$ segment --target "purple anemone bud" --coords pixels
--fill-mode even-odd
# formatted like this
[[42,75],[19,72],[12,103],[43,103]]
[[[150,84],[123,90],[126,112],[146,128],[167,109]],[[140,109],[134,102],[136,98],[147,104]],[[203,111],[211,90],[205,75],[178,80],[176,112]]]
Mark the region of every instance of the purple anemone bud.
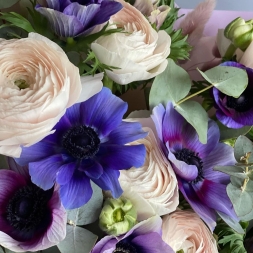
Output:
[[56,34],[62,37],[75,37],[90,34],[98,25],[102,25],[110,19],[110,17],[122,9],[123,6],[118,2],[113,0],[92,0],[88,1],[84,0],[46,0],[47,6],[36,5],[35,9],[47,18],[52,28]]
[[217,89],[213,87],[213,94],[215,102],[216,112],[216,116],[219,121],[226,126],[230,128],[240,128],[244,126],[249,126],[253,125],[253,69],[245,67],[245,66],[239,63],[233,62],[225,62],[220,65],[223,66],[229,66],[239,68],[246,70],[248,77],[248,85],[244,92],[237,98],[232,97],[224,94]]
[[228,174],[212,170],[216,166],[234,165],[235,163],[233,148],[223,143],[219,143],[220,134],[218,126],[215,122],[210,120],[208,124],[207,143],[203,144],[200,142],[196,131],[174,108],[172,103],[168,102],[166,109],[160,104],[154,108],[152,118],[156,126],[158,136],[163,144],[163,150],[166,150],[166,154],[177,176],[179,188],[186,199],[197,214],[204,220],[212,231],[216,224],[216,211],[226,214],[233,219],[239,221],[236,215],[232,204],[226,192],[226,185],[230,182]]
[[57,182],[60,186],[60,196],[64,207],[68,209],[77,208],[88,202],[92,195],[91,180],[104,190],[111,190],[113,197],[117,198],[123,193],[118,180],[120,174],[119,170],[142,166],[145,160],[146,149],[144,145],[124,145],[144,137],[148,134],[142,130],[141,124],[132,122],[125,122],[121,120],[127,109],[127,104],[119,98],[112,94],[108,88],[103,88],[99,93],[84,102],[76,104],[69,108],[54,128],[55,132],[30,147],[23,147],[21,157],[15,160],[22,166],[29,164],[29,172],[32,178],[33,183],[45,190],[49,189]]
[[23,173],[19,174],[15,167],[14,170],[0,170],[0,245],[1,245],[15,252],[32,251],[36,251],[45,249],[55,245],[65,238],[66,234],[66,227],[67,217],[66,212],[61,204],[58,192],[54,187],[46,191],[42,190],[31,182],[28,176]]
[[158,216],[154,216],[150,218],[141,222],[136,225],[129,231],[125,235],[118,237],[111,236],[107,236],[102,239],[96,244],[91,253],[122,253],[126,252],[137,253],[156,253],[160,252],[167,253],[174,253],[173,249],[167,244],[163,241],[161,235],[162,219]]

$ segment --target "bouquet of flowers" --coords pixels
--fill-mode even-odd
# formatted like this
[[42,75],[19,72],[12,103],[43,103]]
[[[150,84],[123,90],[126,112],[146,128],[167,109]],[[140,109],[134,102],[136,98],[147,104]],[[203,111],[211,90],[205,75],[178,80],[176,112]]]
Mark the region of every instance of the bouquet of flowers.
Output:
[[215,6],[215,0],[205,0],[185,16],[173,0],[0,0],[0,104],[0,253],[26,252],[61,253],[236,253],[253,252],[253,57],[253,19],[246,21],[241,17],[232,18],[223,28],[216,31],[217,36],[207,37],[203,33]]

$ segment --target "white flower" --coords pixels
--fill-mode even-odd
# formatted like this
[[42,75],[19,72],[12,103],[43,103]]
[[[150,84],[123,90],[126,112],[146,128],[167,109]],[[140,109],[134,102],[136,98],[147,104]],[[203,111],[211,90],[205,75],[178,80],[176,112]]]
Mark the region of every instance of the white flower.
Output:
[[111,21],[119,28],[123,28],[123,32],[118,33],[114,33],[108,36],[103,36],[91,44],[91,48],[101,62],[107,65],[116,67],[120,69],[106,70],[107,75],[115,82],[121,84],[127,84],[134,81],[147,80],[156,76],[164,71],[167,65],[167,58],[170,52],[171,38],[165,31],[159,31],[158,33],[153,29],[148,21],[141,12],[134,7],[122,0],[117,0],[125,7],[120,11],[111,17]]
[[102,88],[101,76],[95,78],[96,81],[88,85],[85,78],[83,91],[78,68],[71,63],[65,53],[57,44],[42,36],[34,33],[30,33],[28,38],[16,40],[1,40],[0,43],[0,144],[0,153],[6,155],[14,157],[19,157],[21,152],[21,146],[29,146],[39,141],[53,132],[52,129],[66,111],[66,109],[78,101],[86,100],[97,92]]

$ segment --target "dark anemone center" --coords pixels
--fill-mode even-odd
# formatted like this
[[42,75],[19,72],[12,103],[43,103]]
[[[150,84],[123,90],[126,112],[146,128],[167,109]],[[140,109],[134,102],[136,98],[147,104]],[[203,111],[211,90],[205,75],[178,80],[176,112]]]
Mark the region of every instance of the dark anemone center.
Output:
[[227,107],[231,108],[239,112],[245,112],[249,110],[253,107],[253,100],[251,95],[245,92],[238,97],[239,98],[230,97],[232,96],[227,96],[227,101],[226,103]]
[[198,174],[197,178],[192,181],[189,182],[192,183],[196,183],[203,179],[203,163],[201,159],[198,155],[198,153],[196,153],[188,149],[184,148],[183,149],[179,151],[174,154],[177,160],[183,161],[187,164],[190,165],[194,165],[196,166],[198,170]]
[[48,202],[51,198],[53,193],[53,188],[49,190],[45,191],[41,189],[35,185],[31,184],[19,189],[15,194],[9,201],[7,205],[6,212],[6,218],[8,222],[14,229],[19,235],[19,239],[33,237],[34,232],[45,230],[51,221],[51,214],[48,206]]
[[80,159],[86,159],[92,157],[98,152],[100,145],[100,140],[98,134],[90,127],[85,126],[83,125],[79,125],[81,126],[76,126],[68,130],[63,136],[62,141],[62,145],[67,151],[67,152],[75,158]]
[[112,252],[115,253],[138,253],[137,249],[129,243],[121,241],[116,244],[116,249]]

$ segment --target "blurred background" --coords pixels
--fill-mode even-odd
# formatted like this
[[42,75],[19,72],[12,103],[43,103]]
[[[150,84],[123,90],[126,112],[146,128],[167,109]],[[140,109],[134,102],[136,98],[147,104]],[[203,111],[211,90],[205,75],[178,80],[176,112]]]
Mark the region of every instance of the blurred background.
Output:
[[[253,11],[253,0],[217,0],[216,10],[228,10],[247,11]],[[204,0],[176,0],[175,2],[177,3],[179,7],[184,8],[188,8],[192,9],[193,8],[199,3],[203,1]]]

